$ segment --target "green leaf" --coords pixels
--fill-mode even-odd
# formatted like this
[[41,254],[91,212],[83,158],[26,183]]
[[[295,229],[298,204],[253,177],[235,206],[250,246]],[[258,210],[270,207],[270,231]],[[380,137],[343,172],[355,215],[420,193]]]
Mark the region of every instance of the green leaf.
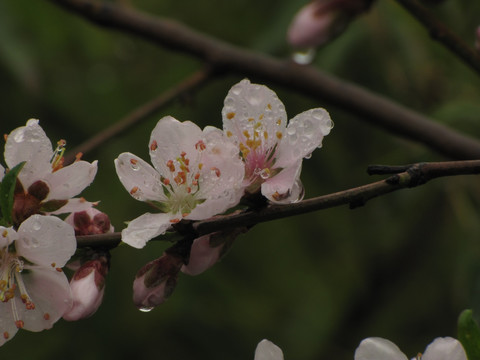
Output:
[[5,175],[0,185],[0,207],[3,217],[4,223],[12,224],[12,214],[14,199],[14,192],[16,184],[16,180],[19,172],[21,171],[25,163],[25,161],[18,164],[13,168],[8,171]]
[[458,339],[462,344],[466,352],[468,360],[480,360],[480,329],[477,323],[473,318],[473,310],[467,309],[462,312],[459,317],[458,322]]

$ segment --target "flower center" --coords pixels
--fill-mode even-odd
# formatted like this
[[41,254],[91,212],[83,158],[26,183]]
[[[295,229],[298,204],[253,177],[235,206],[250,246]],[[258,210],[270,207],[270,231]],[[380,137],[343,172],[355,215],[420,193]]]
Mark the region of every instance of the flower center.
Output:
[[27,291],[21,275],[22,271],[24,271],[24,264],[22,260],[8,251],[8,246],[0,250],[0,301],[6,303],[10,301],[13,317],[17,328],[23,328],[25,322],[20,317],[17,308],[17,304],[14,298],[17,291],[20,293],[20,298],[22,302],[27,310],[35,310],[35,305],[32,300]]

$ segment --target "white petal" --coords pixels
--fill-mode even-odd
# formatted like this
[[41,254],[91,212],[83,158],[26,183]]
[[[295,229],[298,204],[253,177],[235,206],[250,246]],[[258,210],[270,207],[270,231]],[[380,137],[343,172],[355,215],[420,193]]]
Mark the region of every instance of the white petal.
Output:
[[14,241],[18,239],[18,235],[16,231],[11,227],[6,227],[0,226],[0,250],[1,250],[12,243]]
[[280,203],[293,203],[302,200],[303,196],[303,187],[299,179],[301,170],[301,160],[291,167],[284,169],[279,173],[265,181],[261,186],[262,195],[273,202]]
[[[245,79],[233,86],[228,93],[225,99],[222,111],[223,124],[223,128],[227,135],[231,132],[233,141],[244,143],[246,139],[243,131],[248,131],[252,136],[254,126],[257,126],[257,130],[265,132],[261,138],[266,148],[272,147],[278,141],[277,133],[283,133],[285,129],[287,117],[283,103],[279,100],[276,94],[266,86],[257,84],[252,84],[249,80]],[[264,135],[266,133],[266,140]]]
[[196,206],[187,218],[194,220],[201,220],[223,212],[238,204],[243,194],[243,182],[245,169],[243,161],[239,157],[237,148],[234,144],[227,140],[221,131],[215,128],[207,127],[205,130],[205,139],[207,147],[202,157],[202,161],[204,165],[201,172],[199,197],[205,199],[205,202]]
[[52,171],[50,161],[53,155],[52,145],[42,128],[38,124],[38,120],[32,119],[28,121],[26,126],[17,128],[10,133],[5,144],[5,161],[8,167],[11,168],[23,161],[27,161],[19,175],[19,178],[25,188],[27,188],[36,180],[44,178],[44,175]]
[[142,201],[152,200],[155,201],[165,201],[166,198],[163,192],[160,175],[152,166],[137,156],[130,153],[123,153],[114,161],[117,174],[124,187],[135,199]]
[[276,345],[268,340],[264,339],[257,346],[255,351],[255,355],[254,360],[283,360],[284,358],[282,350]]
[[33,263],[41,265],[62,268],[74,253],[76,249],[76,241],[73,228],[69,225],[60,219],[52,216],[32,215],[19,226],[18,233],[19,238],[15,243],[17,253]]
[[437,338],[426,348],[425,352],[422,357],[422,360],[467,360],[467,356],[460,342],[454,338],[448,337],[442,338]]
[[12,339],[18,330],[17,326],[15,325],[15,321],[13,316],[12,307],[12,303],[13,299],[8,302],[4,302],[0,301],[0,347],[7,341]]
[[171,214],[163,214],[165,213],[155,214],[147,213],[129,222],[127,227],[122,232],[122,241],[135,248],[143,248],[149,240],[164,233],[169,228],[171,224],[170,220],[175,217]]
[[31,310],[27,310],[19,297],[15,297],[18,313],[25,324],[24,329],[32,331],[39,331],[50,328],[64,313],[72,307],[73,302],[68,280],[63,272],[56,271],[55,269],[39,267],[28,267],[29,272],[21,275],[29,295],[35,305],[35,309]]
[[277,160],[275,166],[280,167],[286,167],[310,154],[318,147],[322,147],[322,141],[324,136],[328,135],[333,125],[333,123],[327,111],[321,108],[317,108],[303,112],[292,119],[289,123],[286,131],[278,149],[276,157]]
[[5,169],[0,163],[0,182],[2,181],[5,174]]
[[400,350],[395,344],[388,340],[383,338],[372,337],[363,340],[355,351],[354,360],[408,360],[405,354],[403,354]]
[[186,152],[186,157],[193,160],[197,152],[195,146],[202,137],[202,130],[195,124],[189,121],[181,122],[170,116],[161,119],[154,128],[151,134],[149,145],[151,160],[153,165],[161,175],[165,176],[166,162],[169,160],[174,160],[179,157],[182,152]]
[[46,200],[55,199],[69,199],[81,193],[87,186],[91,184],[94,179],[97,172],[97,161],[90,163],[83,161],[77,161],[52,173],[51,174],[46,181],[50,188],[50,192]]

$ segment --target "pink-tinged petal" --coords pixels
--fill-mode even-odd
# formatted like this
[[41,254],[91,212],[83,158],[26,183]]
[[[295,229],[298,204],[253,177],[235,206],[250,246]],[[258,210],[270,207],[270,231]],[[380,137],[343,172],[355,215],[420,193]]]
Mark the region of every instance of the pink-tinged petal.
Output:
[[18,239],[15,244],[18,255],[22,256],[29,260],[30,262],[48,267],[57,268],[62,268],[74,253],[76,249],[76,241],[73,228],[69,225],[60,219],[52,216],[32,215],[19,226],[18,233]]
[[90,274],[80,279],[71,282],[71,289],[73,297],[73,307],[64,314],[63,318],[68,321],[76,321],[80,319],[86,318],[94,314],[102,302],[105,288],[102,286],[100,290],[95,283],[95,271],[92,271]]
[[293,203],[302,200],[304,194],[303,187],[299,178],[301,170],[301,160],[294,165],[284,169],[274,176],[266,180],[261,186],[261,193],[272,202],[281,203]]
[[86,211],[90,209],[98,204],[98,202],[90,202],[86,200],[83,198],[72,198],[74,199],[69,199],[67,204],[54,211],[48,212],[48,214],[54,215],[68,213],[78,212],[82,211]]
[[278,98],[274,92],[265,86],[257,84],[252,84],[249,80],[244,79],[232,87],[225,98],[224,105],[222,110],[223,128],[225,132],[231,139],[237,143],[245,143],[246,139],[245,132],[248,132],[252,138],[255,130],[257,130],[266,149],[274,146],[285,129],[287,117],[284,105]]
[[354,360],[408,360],[405,354],[403,354],[400,350],[395,344],[388,340],[383,338],[372,337],[363,340],[355,351]]
[[14,241],[18,239],[18,235],[16,231],[11,227],[6,227],[0,226],[0,250],[6,247],[12,243]]
[[5,169],[0,163],[0,182],[2,181],[5,174]]
[[123,153],[114,161],[117,174],[125,189],[136,199],[142,201],[165,201],[166,198],[163,192],[162,185],[159,173],[149,164],[140,158],[130,153]]
[[15,321],[13,317],[12,306],[12,299],[8,302],[0,302],[0,347],[6,342],[14,337],[18,330],[17,326],[15,325]]
[[454,338],[448,337],[442,338],[437,338],[426,348],[425,352],[422,357],[422,360],[467,360],[467,356],[460,342]]
[[5,144],[5,161],[8,167],[12,168],[21,162],[25,161],[27,162],[20,173],[19,178],[25,188],[27,188],[35,181],[39,179],[44,178],[47,173],[51,172],[51,166],[50,161],[53,155],[52,145],[50,141],[36,119],[30,119],[26,126],[17,128],[10,133]]
[[183,265],[181,269],[182,272],[191,276],[195,276],[203,272],[211,267],[219,260],[221,252],[223,248],[223,244],[216,247],[211,247],[210,242],[211,234],[200,237],[194,240],[191,249],[189,261],[187,265]]
[[94,179],[97,172],[97,161],[90,163],[83,161],[77,161],[52,173],[46,180],[47,184],[49,185],[50,191],[46,200],[55,199],[69,199],[81,193],[87,186],[91,184]]
[[322,146],[323,137],[329,134],[333,126],[333,123],[327,111],[321,108],[316,108],[304,112],[294,117],[289,123],[286,131],[277,151],[275,167],[287,167],[301,159],[309,155],[318,147]]
[[20,319],[24,321],[24,329],[31,331],[40,331],[51,328],[56,321],[68,310],[72,307],[72,297],[68,280],[63,272],[52,269],[40,267],[26,267],[27,271],[21,275],[29,295],[35,305],[35,309],[27,309],[19,297],[15,297],[16,305]]
[[202,137],[202,130],[195,124],[189,121],[181,122],[170,116],[161,119],[152,131],[149,144],[149,149],[152,163],[155,168],[161,175],[165,176],[167,171],[166,163],[170,160],[174,160],[179,157],[182,152],[186,152],[186,157],[193,160],[198,152],[195,146]]
[[284,356],[282,350],[275,344],[268,340],[264,339],[264,340],[260,341],[256,348],[254,360],[283,360]]
[[143,248],[149,240],[164,233],[171,226],[174,215],[162,213],[156,214],[147,213],[129,222],[127,228],[122,230],[122,241],[135,248]]

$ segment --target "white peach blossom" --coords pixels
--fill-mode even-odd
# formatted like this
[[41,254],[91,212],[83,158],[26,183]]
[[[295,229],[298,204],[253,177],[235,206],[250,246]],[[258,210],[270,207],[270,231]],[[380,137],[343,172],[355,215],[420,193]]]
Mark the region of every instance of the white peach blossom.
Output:
[[283,104],[272,90],[265,86],[257,84],[253,84],[248,80],[243,80],[231,88],[225,99],[222,113],[224,133],[237,145],[245,164],[245,184],[247,192],[254,193],[260,188],[263,195],[271,201],[281,203],[288,203],[298,201],[303,198],[303,187],[300,180],[301,167],[303,158],[308,158],[315,149],[322,146],[323,137],[329,134],[333,124],[327,111],[321,108],[317,108],[306,111],[296,116],[287,123],[287,115]]
[[243,194],[242,181],[244,174],[244,167],[236,148],[224,135],[221,130],[208,125],[203,131],[195,124],[189,121],[181,122],[168,115],[160,120],[152,132],[149,144],[150,155],[153,167],[142,159],[130,153],[122,153],[115,161],[117,175],[124,186],[135,199],[153,204],[162,213],[147,213],[129,222],[127,227],[122,232],[122,241],[136,248],[142,248],[148,240],[163,233],[173,224],[183,219],[202,220],[223,212],[236,205]]
[[76,248],[76,241],[73,228],[60,219],[52,216],[32,215],[21,224],[17,231],[10,227],[0,227],[0,345],[11,339],[20,328],[36,332],[51,328],[56,321],[72,306],[72,298],[69,284],[67,278],[61,269],[74,253]]
[[[376,337],[372,337],[363,340],[357,349],[356,348],[354,359],[357,360],[408,360],[407,356],[393,343],[386,339]],[[411,360],[467,360],[466,354],[460,342],[454,338],[448,337],[436,338],[426,349],[423,355],[420,354]]]
[[93,180],[97,171],[97,161],[90,163],[79,160],[68,166],[63,166],[64,140],[59,141],[56,150],[52,149],[52,144],[39,124],[39,119],[30,119],[25,126],[15,129],[8,135],[5,146],[5,161],[8,168],[12,168],[20,163],[25,162],[23,167],[18,176],[19,181],[21,186],[17,186],[12,217],[16,226],[31,215],[36,213],[49,214],[58,214],[85,210],[93,205],[82,198],[72,198],[82,192]]

